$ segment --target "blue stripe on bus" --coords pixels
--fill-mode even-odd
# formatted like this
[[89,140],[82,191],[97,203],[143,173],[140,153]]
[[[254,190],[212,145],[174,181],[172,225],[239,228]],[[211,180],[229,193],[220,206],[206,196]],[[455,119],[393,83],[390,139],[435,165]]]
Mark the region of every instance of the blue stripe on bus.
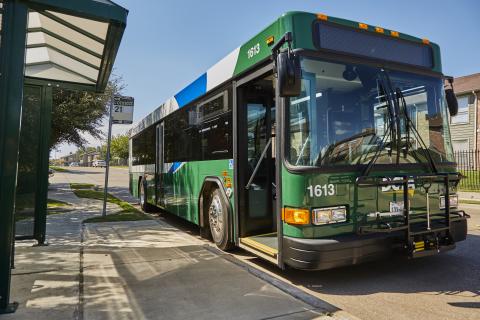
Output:
[[185,88],[175,95],[175,98],[180,108],[184,106],[195,99],[206,93],[207,78],[207,74],[205,73],[202,75]]
[[184,162],[174,162],[170,168],[168,172],[170,173],[174,173],[176,172],[183,166]]

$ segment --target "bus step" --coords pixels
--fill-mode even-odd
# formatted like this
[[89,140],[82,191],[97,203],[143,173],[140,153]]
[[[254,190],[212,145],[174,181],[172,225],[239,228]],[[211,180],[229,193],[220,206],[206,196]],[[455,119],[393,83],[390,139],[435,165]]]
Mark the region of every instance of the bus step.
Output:
[[275,258],[277,256],[278,252],[277,236],[276,233],[266,234],[262,235],[252,236],[244,238],[240,238],[240,243],[244,245],[249,247]]

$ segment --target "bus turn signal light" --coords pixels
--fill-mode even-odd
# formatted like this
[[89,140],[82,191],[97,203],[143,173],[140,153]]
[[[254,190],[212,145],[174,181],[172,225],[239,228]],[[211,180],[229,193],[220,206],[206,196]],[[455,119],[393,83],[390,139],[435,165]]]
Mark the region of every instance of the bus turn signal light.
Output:
[[328,20],[328,16],[324,14],[319,13],[318,15],[317,13],[317,18],[320,20],[326,21]]
[[270,46],[274,44],[274,36],[269,36],[268,38],[267,36],[266,43],[269,47]]
[[358,24],[360,29],[368,30],[368,25],[364,23],[360,23]]
[[284,208],[283,211],[283,216],[282,214],[283,221],[289,224],[302,225],[309,224],[310,222],[310,212],[308,209],[290,208]]
[[399,37],[399,32],[395,31],[390,31],[391,36],[395,37]]

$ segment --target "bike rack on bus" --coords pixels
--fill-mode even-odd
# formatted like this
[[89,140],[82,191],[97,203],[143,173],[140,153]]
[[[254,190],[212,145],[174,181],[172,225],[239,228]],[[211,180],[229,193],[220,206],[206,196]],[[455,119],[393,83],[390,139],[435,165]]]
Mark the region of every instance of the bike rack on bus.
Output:
[[[454,209],[450,208],[450,187],[452,183],[456,186],[463,176],[458,172],[454,173],[442,173],[418,175],[390,176],[361,176],[356,179],[356,186],[359,188],[389,186],[403,186],[403,214],[398,221],[390,219],[385,221],[378,215],[375,221],[368,222],[368,225],[357,225],[357,234],[362,235],[377,233],[386,233],[405,232],[406,243],[409,248],[414,248],[414,237],[429,234],[435,234],[444,231],[449,235],[451,224],[451,215],[455,215],[454,220],[463,220],[471,217],[462,210]],[[444,226],[439,228],[432,228],[419,231],[413,231],[410,219],[409,186],[412,182],[416,185],[425,186],[426,184],[439,183],[443,182],[444,190],[442,195],[445,199],[445,207],[443,213],[430,214],[427,209],[427,224],[429,227],[431,217],[444,216]],[[355,194],[355,206],[357,203],[358,199],[356,187]]]

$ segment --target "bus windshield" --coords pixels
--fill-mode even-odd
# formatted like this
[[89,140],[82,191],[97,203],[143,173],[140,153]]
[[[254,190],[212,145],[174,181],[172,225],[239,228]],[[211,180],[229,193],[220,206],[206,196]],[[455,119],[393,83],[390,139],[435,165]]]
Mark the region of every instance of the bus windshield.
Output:
[[427,163],[430,157],[435,163],[453,161],[453,154],[449,136],[447,110],[444,98],[443,79],[411,73],[384,69],[358,64],[349,64],[302,58],[302,95],[290,99],[287,109],[287,159],[292,166],[328,166],[366,164],[374,158],[376,163],[382,164],[399,163]]

